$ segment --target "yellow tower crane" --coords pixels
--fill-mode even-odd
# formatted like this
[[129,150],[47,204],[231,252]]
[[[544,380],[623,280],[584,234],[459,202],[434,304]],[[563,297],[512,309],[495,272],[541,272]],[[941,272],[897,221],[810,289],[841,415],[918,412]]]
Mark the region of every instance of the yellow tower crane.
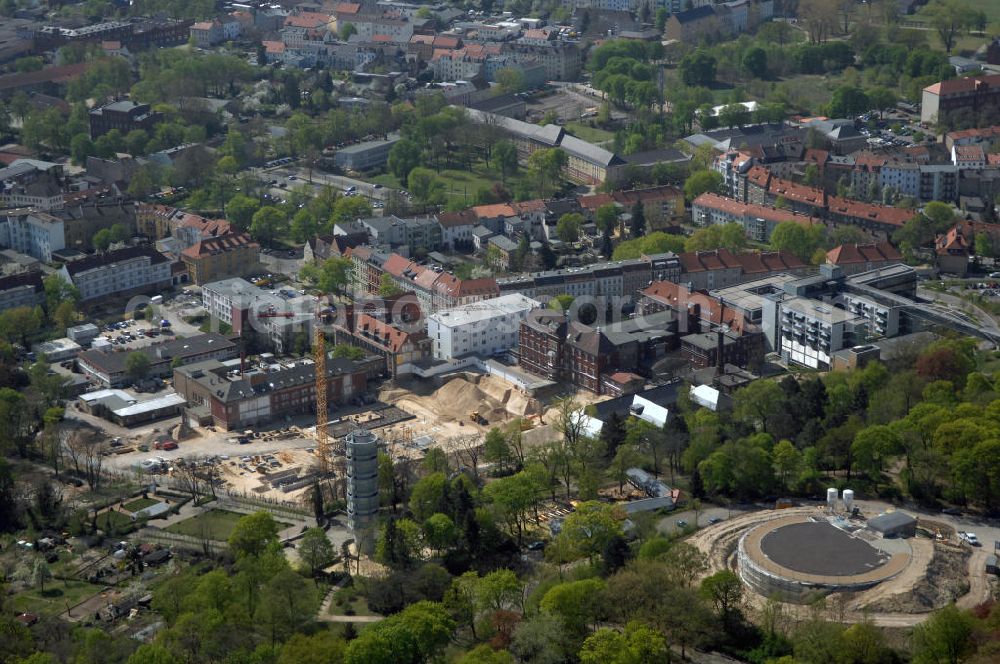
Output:
[[317,449],[321,473],[326,476],[329,472],[331,465],[331,450],[329,444],[327,428],[328,421],[327,382],[325,336],[321,323],[321,319],[317,318],[313,348],[315,367],[316,411],[317,420],[316,427]]

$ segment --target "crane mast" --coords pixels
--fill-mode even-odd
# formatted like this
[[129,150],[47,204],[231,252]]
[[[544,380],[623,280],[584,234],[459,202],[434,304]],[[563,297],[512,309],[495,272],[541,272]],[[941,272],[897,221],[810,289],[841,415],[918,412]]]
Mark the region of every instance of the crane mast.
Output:
[[316,427],[317,449],[321,473],[326,476],[330,472],[331,452],[329,445],[327,427],[328,422],[327,383],[325,337],[320,320],[317,320],[313,347],[315,367],[316,407],[316,414],[317,420]]

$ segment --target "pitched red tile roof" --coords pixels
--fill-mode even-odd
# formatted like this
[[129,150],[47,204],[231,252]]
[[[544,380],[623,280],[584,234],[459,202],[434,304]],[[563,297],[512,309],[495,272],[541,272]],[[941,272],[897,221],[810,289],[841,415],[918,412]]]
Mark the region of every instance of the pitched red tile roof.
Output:
[[771,178],[771,174],[769,170],[762,166],[756,165],[751,167],[747,174],[747,184],[753,184],[764,189],[768,188]]
[[395,353],[401,352],[409,341],[418,337],[426,337],[425,333],[419,332],[412,334],[403,331],[385,322],[364,313],[358,315],[355,330],[372,337]]
[[182,251],[182,256],[194,259],[202,258],[213,254],[260,246],[250,236],[244,233],[239,233],[204,239]]
[[861,220],[866,220],[893,226],[902,226],[914,216],[914,212],[907,209],[876,205],[850,199],[828,196],[828,209],[831,213]]
[[901,261],[903,256],[890,242],[880,242],[878,243],[859,244],[855,243],[842,244],[828,251],[826,255],[826,262],[835,265],[846,265],[866,263]]
[[412,263],[410,259],[404,257],[398,254],[392,253],[382,267],[383,271],[391,274],[400,278],[403,274]]
[[745,329],[746,323],[741,313],[731,307],[725,307],[724,303],[702,291],[692,291],[681,285],[666,281],[654,282],[642,291],[643,295],[652,299],[678,312],[683,311],[697,311],[699,320],[709,321],[714,324],[726,324],[738,334],[742,334]]
[[924,88],[924,91],[941,96],[947,96],[959,94],[965,94],[976,91],[978,89],[1000,86],[1000,74],[992,75],[952,79],[940,82]]
[[788,201],[794,202],[815,207],[825,207],[825,194],[822,189],[799,184],[792,181],[778,178],[772,178],[768,189],[768,193],[775,196],[780,196],[784,198]]
[[817,218],[784,209],[740,202],[740,201],[712,193],[706,193],[701,195],[692,202],[692,206],[698,206],[721,211],[737,216],[750,216],[778,223],[785,221],[794,221],[805,225],[819,223]]

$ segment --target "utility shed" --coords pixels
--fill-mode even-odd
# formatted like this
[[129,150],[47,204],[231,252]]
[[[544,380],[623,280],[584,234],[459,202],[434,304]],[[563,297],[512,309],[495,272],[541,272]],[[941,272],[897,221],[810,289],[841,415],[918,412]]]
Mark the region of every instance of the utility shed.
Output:
[[911,537],[915,535],[916,527],[916,518],[903,512],[895,511],[884,513],[872,519],[868,523],[868,528],[873,531],[880,534],[884,538],[907,537]]
[[1000,575],[1000,568],[998,568],[998,557],[995,555],[988,555],[985,564],[985,569],[986,573],[996,575]]

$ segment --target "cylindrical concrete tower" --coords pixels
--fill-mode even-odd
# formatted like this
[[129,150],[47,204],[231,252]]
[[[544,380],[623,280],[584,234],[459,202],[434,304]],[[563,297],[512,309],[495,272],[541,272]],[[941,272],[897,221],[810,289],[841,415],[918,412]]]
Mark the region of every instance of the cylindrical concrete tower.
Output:
[[357,538],[360,532],[374,525],[379,505],[378,486],[378,438],[370,431],[358,429],[348,434],[345,439],[347,463],[347,495],[348,525]]

